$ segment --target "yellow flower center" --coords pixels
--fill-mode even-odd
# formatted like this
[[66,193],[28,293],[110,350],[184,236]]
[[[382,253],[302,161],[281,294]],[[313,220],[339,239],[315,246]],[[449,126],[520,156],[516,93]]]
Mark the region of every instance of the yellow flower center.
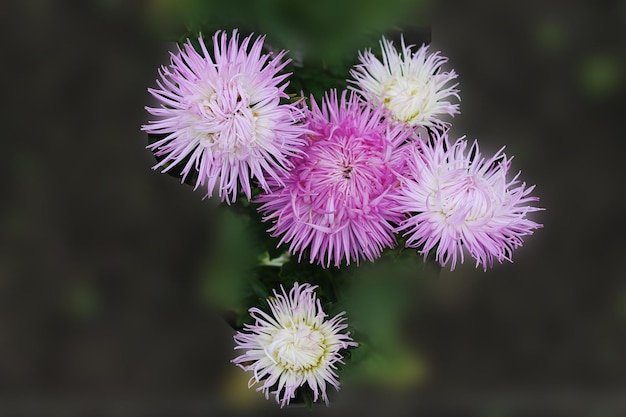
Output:
[[430,86],[428,84],[426,79],[418,79],[414,77],[404,76],[396,76],[389,81],[385,86],[383,90],[383,100],[384,104],[395,116],[399,120],[410,123],[421,117],[427,110],[427,108],[433,99]]
[[279,329],[274,335],[272,343],[268,346],[267,351],[268,355],[280,366],[286,369],[294,371],[301,371],[317,367],[320,363],[322,358],[326,352],[325,338],[322,332],[305,323],[298,323],[291,326]]

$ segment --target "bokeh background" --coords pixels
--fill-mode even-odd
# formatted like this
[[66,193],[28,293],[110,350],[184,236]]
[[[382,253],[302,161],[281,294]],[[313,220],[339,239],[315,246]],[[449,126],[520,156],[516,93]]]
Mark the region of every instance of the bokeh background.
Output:
[[[184,31],[185,10],[168,1],[32,1],[6,2],[0,7],[2,142],[0,226],[0,416],[190,416],[279,413],[274,403],[261,400],[245,388],[246,376],[231,365],[233,331],[207,301],[205,273],[212,256],[213,204],[169,177],[150,170],[153,160],[145,148],[147,136],[138,129],[148,118],[144,108],[159,65],[167,63],[167,43]],[[462,113],[454,119],[452,135],[478,139],[485,152],[506,146],[524,180],[536,186],[544,211],[534,218],[545,224],[515,255],[515,264],[498,265],[486,272],[469,265],[418,279],[413,310],[404,327],[407,345],[417,356],[418,377],[384,389],[372,386],[363,391],[346,385],[335,405],[315,408],[313,414],[492,416],[626,416],[626,270],[623,113],[626,108],[626,1],[437,1],[397,1],[383,14],[377,2],[290,2],[290,11],[258,6],[282,2],[226,2],[206,8],[210,22],[229,19],[229,24],[286,13],[285,19],[265,29],[278,36],[304,27],[320,37],[282,37],[313,52],[328,53],[326,60],[356,59],[356,50],[391,27],[422,37],[426,26],[434,49],[440,50],[459,74]],[[280,411],[281,415],[314,415],[296,406]],[[352,56],[316,46],[333,44],[351,51]]]

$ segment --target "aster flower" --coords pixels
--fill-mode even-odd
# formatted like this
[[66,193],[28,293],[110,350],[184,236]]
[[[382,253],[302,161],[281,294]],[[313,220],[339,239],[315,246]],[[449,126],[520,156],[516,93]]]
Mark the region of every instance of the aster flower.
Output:
[[256,391],[262,391],[268,399],[272,393],[282,408],[294,398],[297,389],[306,385],[313,391],[313,401],[317,401],[320,396],[328,404],[326,385],[329,384],[339,390],[340,385],[336,371],[338,362],[343,364],[341,350],[359,345],[350,338],[350,332],[343,332],[347,327],[343,312],[328,320],[314,291],[317,287],[306,283],[301,285],[295,283],[288,295],[281,285],[281,293],[274,292],[274,296],[267,299],[271,314],[254,307],[249,310],[251,316],[255,321],[254,325],[245,324],[243,331],[233,336],[237,344],[236,349],[243,349],[244,353],[231,361],[246,371],[254,372],[248,385],[262,384]]
[[289,157],[297,154],[302,143],[301,134],[304,128],[298,121],[302,115],[296,104],[281,104],[281,98],[286,98],[287,74],[279,74],[290,60],[283,60],[285,51],[270,55],[262,53],[264,37],[260,36],[253,43],[250,35],[239,44],[239,36],[236,29],[229,40],[225,32],[217,32],[213,37],[213,57],[200,37],[200,53],[195,49],[190,39],[177,54],[171,53],[171,65],[161,68],[158,89],[148,89],[162,106],[145,108],[156,119],[141,127],[145,132],[163,137],[148,146],[160,160],[155,166],[165,172],[181,163],[183,180],[193,172],[198,174],[195,186],[207,185],[209,198],[217,184],[219,198],[229,203],[235,200],[239,189],[249,198],[251,194],[250,178],[255,179],[263,189],[269,189],[266,178],[278,180],[290,166]]
[[350,72],[352,78],[350,88],[361,94],[365,100],[375,106],[382,105],[389,109],[395,118],[415,127],[432,127],[443,128],[449,124],[439,119],[445,114],[453,116],[459,112],[459,105],[449,101],[453,96],[460,100],[456,87],[458,84],[449,85],[458,76],[453,70],[446,72],[442,71],[442,67],[448,60],[438,53],[428,53],[428,46],[424,45],[414,52],[411,45],[407,46],[402,37],[401,44],[401,52],[397,51],[392,42],[383,37],[381,42],[382,62],[369,50],[359,53],[359,63]]
[[482,157],[476,140],[467,150],[467,142],[463,137],[450,146],[446,133],[435,136],[431,142],[416,142],[408,162],[408,174],[402,185],[397,209],[409,214],[397,230],[407,235],[406,247],[421,248],[419,252],[425,256],[436,247],[436,260],[444,266],[450,261],[452,271],[458,261],[464,262],[464,249],[485,269],[492,266],[494,258],[500,262],[504,260],[511,261],[512,251],[523,244],[522,237],[530,234],[541,225],[527,218],[527,214],[541,209],[531,206],[538,198],[530,196],[534,188],[518,181],[519,173],[508,181],[507,176],[512,161],[500,150],[488,160]]
[[282,236],[279,245],[288,242],[290,254],[299,253],[299,261],[307,250],[310,263],[316,262],[327,268],[332,263],[338,267],[344,258],[347,264],[365,258],[371,261],[378,257],[384,247],[392,247],[395,243],[394,224],[403,217],[394,210],[392,195],[397,192],[399,174],[404,168],[404,153],[400,151],[402,143],[413,133],[406,125],[391,122],[384,117],[384,108],[375,109],[362,105],[357,94],[344,91],[339,98],[335,89],[324,97],[320,107],[313,98],[307,116],[309,131],[309,142],[304,151],[304,157],[294,161],[295,166],[283,180],[284,186],[276,181],[271,182],[271,193],[261,194],[257,201],[263,204],[259,209],[273,225],[268,231],[274,236]]

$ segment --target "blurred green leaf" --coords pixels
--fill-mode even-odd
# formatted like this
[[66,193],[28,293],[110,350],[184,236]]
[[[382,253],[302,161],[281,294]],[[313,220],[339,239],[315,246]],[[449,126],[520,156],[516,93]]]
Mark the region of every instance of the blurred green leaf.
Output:
[[267,35],[267,41],[276,49],[285,49],[303,54],[309,60],[320,63],[320,67],[334,66],[348,60],[355,61],[357,49],[367,44],[372,38],[380,39],[380,35],[395,27],[428,25],[432,0],[388,0],[384,2],[376,0],[320,0],[313,2],[296,2],[289,0],[166,0],[155,1],[153,9],[154,19],[166,28],[171,28],[174,24],[167,24],[166,20],[182,21],[188,32],[180,37],[195,36],[201,32],[207,35],[221,29],[230,30],[237,28],[244,34],[254,33]]
[[426,364],[416,351],[401,341],[396,340],[392,343],[385,344],[381,346],[368,343],[364,343],[357,348],[352,350],[352,356],[349,365],[342,370],[341,378],[355,383],[364,382],[392,389],[406,387],[419,383],[425,377],[427,370]]
[[313,405],[313,399],[312,394],[309,388],[305,385],[298,390],[303,399],[305,405],[308,409],[312,409]]
[[65,299],[65,308],[68,313],[77,318],[84,319],[94,316],[100,309],[101,305],[101,301],[97,290],[94,285],[88,282],[79,282],[69,287],[66,292]]
[[541,48],[551,51],[555,51],[563,47],[566,41],[566,32],[562,22],[555,20],[545,20],[540,22],[535,26],[534,33],[535,40]]
[[411,314],[416,314],[421,299],[427,297],[422,290],[425,286],[422,281],[437,276],[439,269],[426,264],[414,252],[396,249],[388,251],[374,263],[364,263],[357,267],[348,268],[344,271],[346,283],[341,289],[338,308],[347,312],[348,323],[356,341],[360,343],[359,347],[353,350],[349,365],[345,367],[342,374],[351,379],[389,386],[405,385],[417,382],[422,378],[425,372],[424,362],[407,343],[405,322]]
[[212,231],[213,245],[214,249],[207,262],[200,284],[201,293],[203,300],[222,309],[239,311],[248,309],[243,303],[247,283],[254,278],[254,272],[259,254],[263,252],[261,244],[249,232],[251,221],[250,217],[244,213],[238,213],[228,207],[220,207],[214,211],[216,229]]
[[595,96],[606,96],[616,91],[622,81],[624,68],[616,58],[608,55],[597,55],[588,58],[581,63],[580,72],[580,78],[583,88],[588,95]]

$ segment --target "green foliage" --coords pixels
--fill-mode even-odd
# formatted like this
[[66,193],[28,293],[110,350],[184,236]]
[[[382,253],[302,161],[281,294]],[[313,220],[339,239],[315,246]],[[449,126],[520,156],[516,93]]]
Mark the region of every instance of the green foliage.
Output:
[[201,31],[213,33],[217,30],[238,28],[243,31],[267,34],[269,42],[277,48],[303,52],[307,56],[328,64],[341,61],[347,53],[353,56],[357,47],[361,47],[372,36],[377,39],[390,28],[406,25],[417,26],[426,24],[431,2],[427,0],[388,0],[384,2],[376,0],[325,0],[298,2],[287,0],[187,0],[179,3],[181,12],[189,33],[196,33]]
[[323,96],[328,90],[333,89],[341,90],[347,88],[347,83],[346,79],[348,76],[351,64],[341,68],[318,68],[311,65],[307,65],[302,68],[294,68],[293,63],[286,69],[292,73],[288,90],[291,94],[304,95],[308,100],[312,95],[319,104]]
[[423,377],[425,370],[423,362],[406,341],[406,320],[419,304],[421,298],[425,296],[422,283],[428,278],[436,276],[439,270],[426,263],[412,251],[396,249],[386,251],[384,255],[373,263],[366,262],[356,267],[346,268],[344,272],[350,278],[341,289],[339,308],[346,311],[354,337],[361,345],[353,351],[349,366],[342,370],[342,378],[369,382],[385,386],[400,386],[417,382]]
[[298,394],[301,396],[304,403],[307,408],[311,409],[313,405],[313,396],[311,390],[310,390],[307,385],[306,389],[302,389],[302,388],[298,390]]

